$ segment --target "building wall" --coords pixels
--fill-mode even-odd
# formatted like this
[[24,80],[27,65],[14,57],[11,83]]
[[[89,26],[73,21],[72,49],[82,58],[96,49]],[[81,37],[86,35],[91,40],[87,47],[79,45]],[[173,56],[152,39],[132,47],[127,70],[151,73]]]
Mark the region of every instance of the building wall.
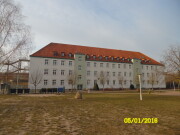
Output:
[[[32,75],[38,71],[43,75],[41,83],[37,86],[37,89],[46,88],[53,88],[64,87],[67,89],[71,89],[71,85],[68,84],[68,79],[69,71],[76,72],[77,72],[77,75],[82,75],[82,80],[76,83],[79,84],[83,84],[83,89],[87,89],[85,88],[92,89],[94,86],[94,82],[97,82],[98,86],[102,89],[104,87],[100,84],[99,77],[101,71],[102,71],[106,73],[109,72],[109,76],[107,77],[109,81],[109,84],[105,83],[105,88],[115,88],[117,89],[122,88],[123,83],[123,89],[124,88],[129,88],[131,83],[132,84],[137,85],[136,81],[135,81],[137,74],[141,73],[142,87],[145,88],[151,88],[152,86],[148,82],[149,78],[147,74],[153,74],[151,73],[157,74],[155,71],[156,68],[159,69],[164,67],[157,65],[144,65],[140,63],[140,60],[136,60],[134,59],[133,58],[132,63],[122,63],[112,62],[90,61],[85,61],[85,55],[77,55],[79,54],[75,55],[75,59],[64,59],[50,58],[30,57],[30,65],[29,80],[32,80],[31,79],[31,75]],[[154,84],[154,88],[165,88],[165,84],[164,77],[163,75],[157,75],[158,77],[158,83]],[[29,81],[29,87],[30,89],[34,89],[34,85]],[[82,70],[78,72],[78,65],[82,65]],[[82,56],[82,61],[78,61],[78,56]],[[45,70],[48,70],[48,74],[44,74]],[[57,74],[53,74],[53,70],[55,70]],[[48,61],[48,64],[45,64],[45,61]],[[70,60],[72,63],[72,65],[69,64]],[[52,63],[56,60],[56,64]],[[47,84],[45,84],[45,80],[47,80]],[[53,84],[53,80],[57,81]],[[122,81],[122,84],[121,83],[118,81]],[[65,72],[62,74],[63,70]],[[62,64],[63,62],[64,60],[64,64]],[[97,72],[97,74],[94,73]]]

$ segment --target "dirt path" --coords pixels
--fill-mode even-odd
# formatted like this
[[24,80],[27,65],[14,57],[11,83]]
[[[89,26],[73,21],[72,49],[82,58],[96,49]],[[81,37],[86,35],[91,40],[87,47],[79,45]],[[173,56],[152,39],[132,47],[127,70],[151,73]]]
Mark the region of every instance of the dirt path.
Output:
[[152,94],[161,95],[165,95],[176,96],[180,96],[180,91],[168,91],[164,92],[156,92]]

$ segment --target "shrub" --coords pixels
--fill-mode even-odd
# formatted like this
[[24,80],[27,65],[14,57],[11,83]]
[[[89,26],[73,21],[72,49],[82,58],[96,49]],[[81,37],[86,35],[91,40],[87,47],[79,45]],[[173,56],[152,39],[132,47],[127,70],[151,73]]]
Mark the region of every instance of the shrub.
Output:
[[130,86],[130,89],[134,89],[134,85],[132,83]]

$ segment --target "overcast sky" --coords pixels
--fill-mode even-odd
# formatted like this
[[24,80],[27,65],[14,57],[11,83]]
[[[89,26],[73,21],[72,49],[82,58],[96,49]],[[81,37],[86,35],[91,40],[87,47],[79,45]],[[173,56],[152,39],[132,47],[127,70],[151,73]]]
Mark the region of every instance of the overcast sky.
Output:
[[180,44],[180,0],[14,0],[22,6],[22,12],[25,17],[25,23],[30,26],[32,31],[35,49],[32,51],[35,52],[51,42],[63,43],[97,47],[109,48],[141,52],[159,61],[163,53],[163,51],[167,49],[169,45],[176,44]]

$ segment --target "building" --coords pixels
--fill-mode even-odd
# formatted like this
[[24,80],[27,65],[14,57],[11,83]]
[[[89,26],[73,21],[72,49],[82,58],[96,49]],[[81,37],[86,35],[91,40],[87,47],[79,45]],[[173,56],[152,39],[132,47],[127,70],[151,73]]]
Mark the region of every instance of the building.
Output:
[[72,76],[74,76],[75,83],[74,85],[76,89],[93,89],[94,84],[98,84],[99,88],[112,89],[126,88],[130,88],[131,83],[136,87],[140,86],[139,85],[138,75],[141,75],[141,82],[143,88],[165,88],[165,82],[164,77],[159,71],[164,69],[163,65],[155,60],[139,52],[128,51],[111,49],[100,48],[66,44],[56,43],[51,43],[41,49],[30,56],[29,87],[30,89],[34,89],[36,87],[31,83],[32,78],[36,78],[38,83],[37,85],[37,89],[46,88],[54,88],[65,87],[65,89],[71,89],[72,80],[68,79]]
[[14,73],[0,72],[0,93],[8,93],[7,88],[8,90],[11,89],[27,89],[28,87],[28,85],[29,73],[22,72],[20,73]]

